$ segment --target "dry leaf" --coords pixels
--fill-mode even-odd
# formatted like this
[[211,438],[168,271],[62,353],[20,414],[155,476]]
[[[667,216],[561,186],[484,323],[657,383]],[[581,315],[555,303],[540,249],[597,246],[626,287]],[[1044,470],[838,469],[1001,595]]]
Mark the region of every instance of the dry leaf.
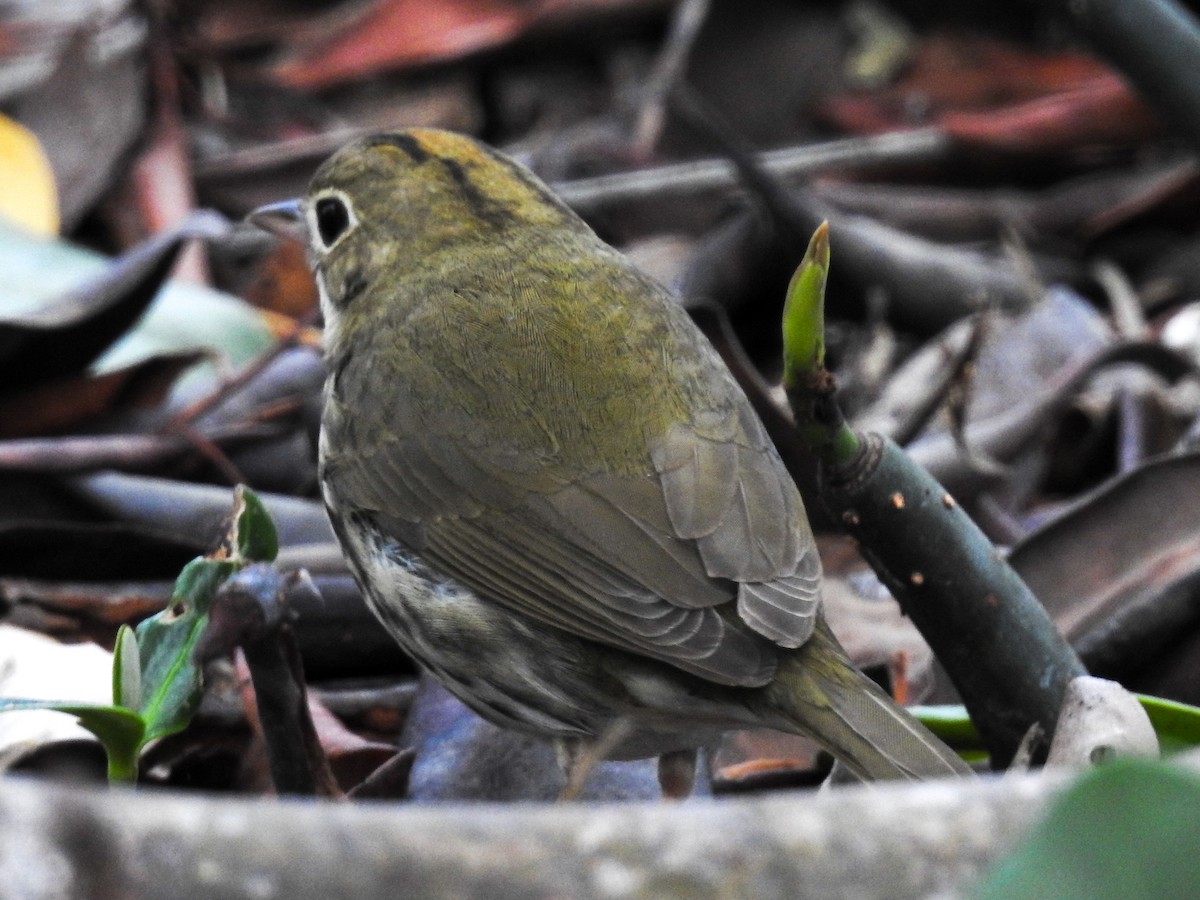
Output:
[[0,181],[5,187],[0,193],[0,215],[33,232],[46,235],[57,234],[59,227],[59,212],[57,191],[51,167],[35,135],[20,124],[0,114]]

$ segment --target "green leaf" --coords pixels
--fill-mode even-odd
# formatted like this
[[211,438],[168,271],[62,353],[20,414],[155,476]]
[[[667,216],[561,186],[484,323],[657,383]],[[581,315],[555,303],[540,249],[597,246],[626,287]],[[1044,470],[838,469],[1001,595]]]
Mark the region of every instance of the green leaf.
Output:
[[110,782],[136,782],[139,753],[146,742],[146,724],[143,718],[134,711],[118,706],[96,707],[77,705],[63,705],[55,708],[78,717],[81,725],[95,735],[104,747],[108,760],[108,777]]
[[273,520],[257,495],[245,485],[238,485],[235,491],[234,520],[232,539],[235,557],[238,561],[259,562],[273,562],[277,555],[279,546],[277,533]]
[[24,710],[51,710],[75,716],[82,726],[94,734],[104,747],[108,760],[108,773],[110,781],[131,782],[136,779],[138,753],[144,744],[145,725],[141,717],[134,711],[118,706],[106,706],[57,701],[2,699],[0,703],[0,712]]
[[279,551],[275,525],[258,497],[247,488],[239,487],[235,496],[234,521],[227,544],[233,549],[233,558],[197,558],[186,565],[177,578],[168,608],[142,622],[135,631],[123,625],[117,633],[112,676],[113,706],[30,700],[0,700],[0,710],[52,710],[71,714],[100,739],[108,755],[110,781],[135,781],[138,757],[142,748],[150,741],[182,730],[189,722],[203,695],[203,673],[194,652],[206,629],[212,605],[225,580],[249,562],[271,562]]
[[213,559],[196,559],[185,566],[177,580],[170,603],[164,611],[142,622],[136,632],[141,668],[142,697],[138,710],[146,721],[146,742],[178,731],[185,727],[199,703],[202,693],[202,670],[195,660],[193,651],[207,624],[209,610],[220,586],[238,567],[233,561]]
[[1028,835],[1015,852],[1000,863],[973,895],[980,900],[1033,900],[1038,897],[1059,900],[1156,900],[1196,896],[1196,839],[1200,832],[1200,778],[1170,765],[1125,758],[1100,767],[1082,776],[1052,807],[1046,819]]

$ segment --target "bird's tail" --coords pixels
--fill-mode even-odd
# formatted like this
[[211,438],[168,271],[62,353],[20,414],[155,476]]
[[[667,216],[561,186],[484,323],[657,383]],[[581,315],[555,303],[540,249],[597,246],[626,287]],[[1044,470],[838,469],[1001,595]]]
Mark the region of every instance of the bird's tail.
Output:
[[802,648],[785,656],[772,683],[765,688],[764,702],[782,728],[810,736],[863,779],[905,778],[914,779],[970,774],[970,769],[954,752],[850,663],[846,654],[821,616],[814,633]]

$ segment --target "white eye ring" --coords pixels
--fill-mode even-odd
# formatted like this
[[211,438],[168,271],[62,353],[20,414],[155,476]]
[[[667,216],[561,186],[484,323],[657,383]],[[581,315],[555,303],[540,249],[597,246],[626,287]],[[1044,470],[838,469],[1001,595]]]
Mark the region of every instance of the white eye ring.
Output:
[[334,189],[326,189],[313,196],[307,204],[306,214],[308,221],[308,228],[314,250],[326,253],[334,247],[357,226],[358,222],[351,200],[344,192]]

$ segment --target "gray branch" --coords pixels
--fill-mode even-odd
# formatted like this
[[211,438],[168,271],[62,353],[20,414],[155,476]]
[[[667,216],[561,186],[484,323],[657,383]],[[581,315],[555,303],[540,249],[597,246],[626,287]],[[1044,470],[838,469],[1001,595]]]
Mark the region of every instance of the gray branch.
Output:
[[668,898],[897,898],[959,895],[1021,836],[1070,777],[1060,771],[981,780],[847,788],[758,798],[616,805],[478,805],[414,806],[269,799],[238,800],[147,791],[85,789],[13,778],[0,780],[0,896],[37,900],[74,897],[203,898],[393,898],[398,896],[515,898],[648,896]]

